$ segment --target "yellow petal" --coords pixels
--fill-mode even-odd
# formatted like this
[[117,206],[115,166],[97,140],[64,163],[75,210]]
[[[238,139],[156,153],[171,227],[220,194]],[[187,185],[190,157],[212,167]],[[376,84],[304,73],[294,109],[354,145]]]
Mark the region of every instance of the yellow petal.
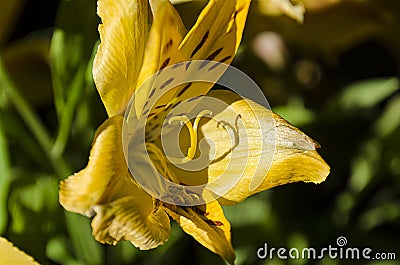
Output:
[[[201,13],[196,23],[182,41],[183,28],[182,23],[174,8],[169,2],[162,5],[163,1],[155,1],[160,4],[153,8],[157,11],[148,44],[148,51],[140,78],[140,85],[151,74],[169,65],[188,60],[211,60],[218,61],[229,64],[232,60],[240,43],[246,19],[250,1],[246,0],[220,1],[211,0]],[[164,109],[156,107],[163,106],[167,107],[170,102],[177,103],[186,99],[200,95],[204,95],[213,85],[212,83],[191,83],[178,86],[166,93],[158,103],[152,109],[150,115],[155,116]],[[142,107],[145,103],[145,95],[154,94],[151,89],[160,89],[159,86],[151,86],[149,83],[148,88],[143,90],[147,92],[138,91],[141,95],[136,99],[138,100],[136,113],[139,115]],[[191,74],[196,75],[198,70],[197,66],[191,70],[188,65],[184,73],[177,72],[174,77],[185,75],[188,80]],[[215,82],[224,73],[220,69],[216,69],[220,74],[215,78]],[[162,82],[168,80],[171,76],[167,76]],[[204,70],[212,66],[204,65]],[[158,118],[163,121],[163,116]],[[146,108],[143,112],[149,111]]]
[[86,168],[62,181],[60,187],[59,199],[62,206],[69,211],[82,214],[91,217],[93,214],[93,205],[112,200],[115,197],[120,197],[120,195],[116,194],[128,171],[122,148],[122,126],[123,116],[115,116],[105,121],[97,130],[90,155],[88,164]]
[[97,241],[104,243],[115,244],[121,240],[129,240],[137,247],[141,249],[150,249],[162,244],[167,240],[170,229],[169,219],[164,210],[153,203],[153,199],[135,183],[127,168],[122,148],[122,116],[115,116],[105,121],[99,128],[95,137],[87,167],[78,173],[63,181],[60,190],[60,202],[65,209],[91,217],[96,215],[92,222],[93,234]]
[[194,237],[201,244],[213,252],[219,255],[233,265],[235,258],[235,254],[231,242],[230,224],[224,215],[221,207],[217,201],[215,201],[205,205],[194,207],[177,207],[174,209],[166,209],[169,215],[181,226],[184,231]]
[[[329,172],[329,167],[316,151],[318,144],[299,130],[266,108],[250,100],[243,100],[233,93],[228,91],[213,91],[208,94],[228,103],[230,107],[217,114],[214,120],[210,120],[201,128],[205,139],[209,142],[212,149],[210,153],[215,153],[214,160],[208,168],[208,183],[218,180],[215,185],[211,184],[210,188],[215,190],[217,194],[222,195],[222,191],[227,192],[218,200],[224,205],[230,205],[241,201],[254,194],[278,185],[299,181],[319,183],[325,180]],[[225,180],[218,179],[223,176]]]
[[132,192],[132,196],[127,196],[116,200],[107,204],[94,206],[94,210],[96,215],[92,222],[93,234],[98,241],[102,243],[115,244],[122,240],[129,240],[135,246],[142,250],[146,250],[154,248],[166,242],[170,233],[170,225],[169,218],[163,207],[154,206],[151,197],[142,190],[136,187],[136,190]]
[[34,259],[17,248],[11,243],[4,238],[0,236],[0,264],[4,264],[4,265],[8,264],[23,265],[38,265],[38,263],[34,261]]
[[[164,12],[168,13],[169,19],[173,19],[169,22],[170,24],[173,20],[174,21],[175,25],[174,26],[177,30],[181,36],[185,36],[187,32],[187,30],[181,19],[181,18],[178,12],[173,6],[170,1],[166,0],[149,0],[151,8],[153,15],[153,20],[156,20],[158,15],[162,14],[162,12]],[[161,9],[165,9],[165,10],[160,12]]]
[[138,76],[142,65],[146,42],[149,29],[149,21],[148,14],[149,12],[148,1],[116,0],[98,0],[98,13],[102,20],[102,23],[99,28],[101,43],[99,46],[93,65],[93,75],[95,83],[108,114],[110,117],[120,113],[125,109],[135,89]]
[[183,53],[193,60],[211,60],[224,62],[229,64],[232,60],[235,53],[240,44],[245,23],[250,3],[250,0],[233,0],[229,1],[219,0],[211,0],[204,9],[193,27],[186,36],[180,47]]
[[[228,1],[220,0],[211,0],[203,10],[199,16],[195,24],[185,37],[179,48],[183,55],[191,60],[207,60],[230,64],[233,59],[240,44],[245,24],[250,3],[250,0],[232,0]],[[211,83],[195,82],[186,90],[184,86],[180,87],[181,90],[174,102],[179,102],[186,99],[206,94],[214,84],[211,81],[216,82],[225,70],[222,64],[219,68],[215,68],[216,64],[208,64],[201,64],[200,67],[205,71],[209,71],[213,70],[215,77],[211,78],[210,72],[208,75]],[[192,75],[196,76],[198,69],[198,65],[188,69],[186,75]]]
[[[250,0],[230,0],[232,1],[211,0],[201,13],[195,24],[182,41],[179,46],[179,50],[174,46],[169,48],[171,51],[161,60],[158,69],[163,68],[174,63],[186,60],[205,60],[216,61],[227,64],[231,62],[239,46],[241,39],[250,3]],[[224,72],[226,68],[225,66],[216,67],[216,64],[192,64],[188,63],[185,67],[177,68],[172,74],[164,73],[165,76],[157,76],[157,81],[162,82],[172,80],[171,85],[178,82],[179,77],[186,80],[194,80],[203,74],[207,78],[209,82],[201,82],[187,83],[176,86],[168,91],[152,108],[143,109],[143,113],[150,113],[149,116],[157,117],[155,123],[161,124],[167,112],[160,113],[165,109],[190,98],[206,94],[214,84]],[[165,28],[170,31],[174,28],[169,25],[168,21],[161,24],[161,33],[154,34],[154,40],[161,39],[163,34],[167,37],[167,45],[172,37],[178,34],[165,33],[162,33]],[[160,91],[162,86],[158,85],[153,86],[149,85],[145,95],[154,95],[154,91]],[[164,11],[169,17],[174,18],[174,12],[168,10],[173,10],[173,7],[163,7],[163,9],[161,4],[156,10],[164,9]],[[170,19],[175,21],[175,32],[182,32],[180,23],[178,19]],[[138,104],[136,111],[138,117],[142,109],[140,107],[147,103]],[[138,101],[145,102],[141,94]],[[199,67],[203,69],[203,73],[199,75]],[[154,54],[157,55],[161,52],[155,51]],[[160,43],[160,41],[154,41],[154,43]],[[144,69],[148,68],[145,63]],[[172,43],[175,45],[175,39]]]
[[[154,88],[151,83],[147,83],[142,87],[140,87],[150,76],[162,69],[166,67],[186,60],[178,50],[178,47],[182,40],[186,30],[178,13],[169,1],[153,1],[153,5],[156,13],[154,19],[146,46],[146,52],[144,58],[144,62],[138,80],[138,87],[141,88],[136,91],[135,98],[135,105],[137,116],[142,112],[143,108],[147,101],[149,94],[153,94],[152,89]],[[171,99],[171,91],[165,98]],[[159,105],[165,104],[165,102],[157,104]]]
[[181,61],[185,59],[178,51],[178,46],[186,33],[186,29],[178,13],[169,1],[155,1],[154,5],[157,13],[155,15],[146,46],[146,50],[144,58],[143,66],[140,73],[138,84],[139,85],[153,74],[163,68]]

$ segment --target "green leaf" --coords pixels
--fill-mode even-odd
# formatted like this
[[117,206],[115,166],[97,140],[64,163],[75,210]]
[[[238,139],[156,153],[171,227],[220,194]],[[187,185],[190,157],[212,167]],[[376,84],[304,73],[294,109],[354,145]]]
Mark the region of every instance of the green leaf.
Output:
[[352,163],[352,171],[350,181],[350,186],[353,191],[358,192],[362,191],[370,182],[373,177],[380,170],[379,165],[380,167],[379,161],[382,155],[382,146],[381,142],[373,139],[363,144],[363,148],[358,156],[354,160]]
[[7,144],[7,140],[5,136],[3,127],[4,125],[0,117],[0,170],[1,174],[0,181],[0,234],[3,234],[7,226],[8,222],[7,200],[10,186],[11,183],[10,164],[9,152]]
[[304,126],[302,125],[308,124],[314,121],[315,119],[315,115],[311,110],[306,108],[301,100],[296,98],[294,98],[289,101],[287,105],[275,107],[272,110],[287,120],[292,124],[296,126]]
[[[47,216],[53,214],[59,210],[58,201],[58,179],[50,176],[45,176],[43,177],[38,177],[36,181],[27,185],[23,185],[12,190],[9,201],[12,221],[12,230],[17,233],[22,233],[30,229],[33,229],[39,223],[42,225],[50,225],[54,221]],[[41,215],[41,220],[37,219]]]
[[41,177],[32,185],[23,188],[19,193],[19,198],[22,205],[26,208],[33,211],[38,213],[44,211],[55,211],[58,207],[58,182],[57,178],[51,177]]
[[69,231],[75,252],[76,256],[81,260],[85,261],[85,264],[91,264],[96,265],[103,264],[104,256],[101,247],[100,243],[96,242],[94,238],[91,233],[90,220],[84,216],[79,215],[74,213],[66,212],[65,213],[67,221],[67,227]]
[[54,32],[51,44],[51,58],[53,74],[54,99],[59,121],[59,128],[56,141],[52,151],[53,155],[60,156],[63,152],[69,137],[76,107],[85,94],[87,83],[86,75],[88,67],[91,67],[91,62],[93,47],[98,37],[97,32],[98,17],[96,15],[96,1],[92,0],[88,1],[76,0],[67,1],[63,0],[60,5],[56,23],[57,27]]
[[[231,224],[234,227],[258,225],[266,219],[270,217],[272,209],[269,204],[268,204],[260,196],[251,199],[253,200],[246,200],[234,206],[230,207],[223,207],[224,213]],[[239,212],[242,214],[237,214]]]
[[388,222],[397,220],[400,216],[400,206],[398,203],[392,202],[387,202],[363,213],[359,220],[362,228],[363,227],[366,231],[368,231],[375,227]]
[[360,108],[370,108],[381,102],[399,89],[399,78],[375,78],[361,81],[354,83],[349,86],[345,88],[343,93],[339,99],[339,103],[344,109],[348,110]]
[[[60,157],[63,153],[72,131],[72,125],[75,118],[76,110],[83,98],[85,98],[86,89],[90,80],[88,81],[87,74],[91,65],[93,47],[98,38],[97,27],[99,20],[96,14],[96,0],[65,0],[61,2],[57,15],[56,29],[54,33],[51,45],[51,59],[53,74],[54,100],[59,122],[57,138],[52,150],[53,157]],[[70,238],[76,257],[87,264],[102,264],[103,257],[100,245],[96,242],[92,236],[89,222],[86,218],[65,212],[67,227]]]
[[[57,15],[56,26],[51,44],[50,54],[53,73],[53,78],[56,95],[61,98],[55,98],[57,107],[64,107],[60,101],[66,101],[71,92],[69,88],[76,80],[76,74],[82,71],[85,72],[90,60],[92,56],[93,47],[98,39],[97,28],[99,20],[96,14],[96,0],[65,0],[61,2]],[[83,86],[84,78],[80,77],[81,86]]]
[[389,135],[395,131],[396,129],[400,127],[400,96],[396,96],[396,97],[390,100],[379,118],[375,124],[375,132],[379,135],[384,137]]
[[66,241],[64,238],[58,237],[54,237],[48,241],[46,248],[46,256],[50,259],[57,262],[58,263],[68,265],[84,265],[83,261],[76,261],[68,250],[68,245]]

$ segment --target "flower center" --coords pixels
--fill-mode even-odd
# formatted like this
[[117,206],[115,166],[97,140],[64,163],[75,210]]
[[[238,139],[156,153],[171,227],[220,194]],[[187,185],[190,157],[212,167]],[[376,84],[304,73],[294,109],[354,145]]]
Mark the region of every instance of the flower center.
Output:
[[168,163],[178,164],[182,164],[191,161],[195,156],[197,150],[198,132],[198,126],[201,119],[202,118],[207,115],[212,115],[212,112],[209,110],[202,110],[196,117],[192,123],[190,119],[185,115],[176,116],[172,117],[168,120],[168,123],[171,124],[178,121],[181,125],[185,125],[188,129],[190,141],[190,145],[188,148],[187,154],[184,158],[168,157],[164,154],[161,150],[154,142],[146,142],[146,147],[149,153],[150,158],[155,162],[155,166],[158,172],[171,181],[177,183],[179,183],[178,179],[168,167]]
[[183,163],[187,162],[193,159],[196,153],[197,149],[197,133],[198,125],[200,121],[200,119],[206,115],[212,115],[212,112],[209,110],[202,110],[196,117],[193,123],[193,125],[190,120],[186,115],[178,116],[173,117],[169,119],[168,123],[171,124],[176,121],[180,121],[181,125],[185,125],[189,131],[190,145],[188,149],[187,156],[182,160],[182,164]]

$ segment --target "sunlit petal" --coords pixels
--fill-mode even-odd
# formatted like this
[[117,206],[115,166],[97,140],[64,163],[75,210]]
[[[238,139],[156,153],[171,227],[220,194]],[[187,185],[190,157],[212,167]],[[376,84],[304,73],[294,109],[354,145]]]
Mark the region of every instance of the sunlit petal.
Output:
[[152,198],[140,188],[135,187],[131,192],[131,195],[127,196],[104,205],[97,205],[93,207],[96,215],[92,222],[93,234],[99,242],[111,244],[115,244],[122,240],[128,240],[137,247],[142,250],[147,250],[161,245],[167,241],[170,233],[170,223],[169,218],[163,207],[154,206]]
[[98,0],[98,13],[102,20],[102,24],[99,27],[101,41],[93,65],[93,75],[96,85],[109,116],[121,113],[125,108],[135,89],[138,76],[142,65],[145,49],[145,45],[149,29],[149,20],[148,16],[149,10],[148,1],[114,0]]
[[214,201],[206,205],[194,207],[176,207],[174,210],[166,209],[168,213],[182,228],[185,232],[193,236],[197,241],[210,250],[219,255],[233,265],[235,258],[235,254],[231,242],[230,224],[224,215],[221,207],[218,202]]
[[4,238],[0,237],[0,264],[4,264],[4,265],[8,264],[25,265],[38,265],[38,263],[34,261],[34,259],[23,252],[14,246],[8,241]]
[[[170,65],[187,60],[178,49],[178,47],[186,33],[186,29],[179,15],[172,4],[168,1],[152,1],[155,14],[153,22],[146,46],[146,53],[145,53],[143,65],[138,78],[138,89],[135,94],[135,104],[137,115],[139,116],[150,94],[154,93],[152,83],[148,83],[144,86],[140,87],[150,76],[162,69]],[[166,97],[169,99],[175,94],[172,90]]]
[[115,197],[119,197],[117,193],[128,171],[122,148],[122,126],[123,116],[115,116],[105,121],[97,130],[90,155],[88,164],[86,168],[62,181],[60,187],[60,202],[65,209],[88,216],[93,216],[93,211],[92,206],[103,202],[112,200]]
[[[183,53],[193,60],[209,60],[222,61],[226,63],[230,63],[241,41],[243,31],[250,3],[250,0],[241,0],[221,1],[211,0],[202,11],[195,24],[186,36],[182,43],[180,48]],[[217,54],[214,52],[221,49]]]
[[145,80],[162,68],[163,68],[181,61],[185,59],[178,51],[178,46],[186,33],[186,29],[179,15],[173,6],[169,1],[153,1],[157,11],[155,15],[146,46],[146,52],[144,56],[144,62],[139,77],[138,85],[142,84]]
[[[250,3],[250,0],[239,0],[221,1],[211,0],[202,11],[195,24],[190,30],[179,45],[179,52],[188,60],[201,60],[214,61],[228,64],[232,61],[241,41]],[[212,88],[213,84],[211,81],[216,82],[223,73],[225,69],[221,64],[219,68],[215,68],[216,64],[210,63],[205,63],[200,66],[203,70],[208,72],[207,78],[214,76],[209,83],[199,82],[190,83],[180,86],[175,89],[177,96],[176,98],[171,97],[170,101],[177,103],[189,98],[206,94]],[[192,75],[194,79],[198,74],[198,65],[194,67],[190,67],[188,63],[185,75],[188,79]]]
[[[214,161],[208,168],[208,183],[216,180],[214,187],[211,183],[210,188],[215,190],[217,194],[224,196],[218,200],[223,204],[227,205],[237,203],[258,192],[283,184],[300,181],[319,183],[325,180],[329,172],[329,167],[316,151],[318,144],[299,130],[266,108],[249,100],[243,100],[231,92],[225,91],[214,91],[209,94],[229,103],[229,107],[216,115],[215,119],[205,123],[202,129],[206,141],[210,143],[211,153],[215,153]],[[223,176],[225,180],[218,179]],[[234,116],[231,111],[236,112]]]
[[177,30],[180,34],[182,36],[186,35],[187,31],[187,30],[181,19],[180,15],[170,2],[171,1],[150,0],[149,0],[153,16],[153,19],[156,20],[157,18],[161,13],[157,13],[160,12],[160,9],[165,9],[165,11],[161,11],[167,13],[170,19],[172,19],[175,25],[174,25]]
[[133,244],[141,249],[150,249],[162,244],[167,240],[170,228],[169,219],[164,210],[153,203],[152,197],[137,186],[129,172],[125,160],[122,148],[122,116],[115,116],[105,121],[99,128],[96,134],[88,164],[86,168],[62,182],[60,192],[60,202],[67,210],[91,216],[96,215],[92,223],[93,233],[97,240],[104,243],[114,244],[123,239],[130,240]]
[[[191,60],[210,60],[229,64],[232,60],[240,44],[250,2],[249,0],[218,1],[212,0],[207,5],[192,28],[183,39],[184,30],[181,20],[173,6],[168,2],[163,4],[162,1],[151,1],[153,10],[156,14],[147,46],[147,53],[139,79],[139,84],[141,84],[153,73],[168,66],[179,62]],[[150,116],[156,116],[166,107],[180,102],[191,97],[203,95],[212,87],[213,83],[197,83],[195,82],[181,85],[169,90],[163,96],[152,110],[143,110],[143,112],[151,111]],[[145,96],[154,94],[154,91],[161,88],[150,84],[136,95],[136,112],[138,116],[142,110],[142,106],[146,104]],[[195,77],[198,73],[198,66],[194,67],[190,67],[190,63],[186,65],[186,71],[176,75],[185,75],[188,80],[192,74]],[[214,68],[215,83],[224,71]],[[201,67],[210,71],[216,66],[206,63]],[[162,120],[164,116],[162,114],[159,118]]]

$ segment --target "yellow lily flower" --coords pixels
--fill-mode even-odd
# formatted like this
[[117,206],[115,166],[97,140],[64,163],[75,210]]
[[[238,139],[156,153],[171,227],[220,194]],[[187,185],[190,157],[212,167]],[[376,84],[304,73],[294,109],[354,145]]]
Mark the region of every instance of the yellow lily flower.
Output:
[[[196,156],[197,130],[201,128],[202,136],[216,143],[216,153],[229,154],[218,158],[197,177],[195,172],[189,176],[167,162],[157,140],[146,138],[146,144],[161,174],[171,181],[190,186],[207,183],[218,177],[230,162],[235,165],[224,173],[233,176],[239,173],[244,175],[236,185],[220,198],[197,206],[181,206],[163,202],[149,195],[135,180],[129,170],[124,154],[122,138],[124,116],[131,98],[136,92],[137,108],[144,108],[149,94],[138,90],[145,80],[158,71],[174,64],[190,60],[212,60],[230,64],[240,44],[250,0],[211,0],[204,9],[192,29],[187,32],[178,13],[168,1],[146,1],[124,0],[98,0],[98,13],[103,22],[99,27],[101,41],[93,65],[94,80],[109,117],[97,130],[88,163],[86,168],[62,181],[60,187],[60,202],[65,209],[94,218],[92,222],[93,235],[99,242],[113,244],[127,239],[135,246],[143,250],[152,249],[166,242],[170,232],[170,217],[176,221],[184,230],[207,248],[233,264],[235,255],[231,242],[230,225],[223,213],[221,205],[233,205],[256,193],[278,185],[298,181],[319,183],[326,179],[330,169],[314,149],[319,146],[311,139],[266,108],[249,100],[245,100],[228,91],[212,91],[207,94],[228,104],[240,117],[242,126],[237,128],[238,143],[235,153],[230,150],[224,126],[235,126],[235,118],[227,111],[222,111],[217,115],[228,124],[221,126],[214,118],[202,123],[197,119],[194,123],[186,122],[190,136],[181,140],[185,143],[191,142],[186,159],[191,160]],[[162,124],[156,116],[165,117],[166,106],[179,101],[207,93],[212,85],[194,84],[188,87],[184,86],[177,87],[179,93],[167,94],[158,105],[162,108],[153,108],[148,123],[152,131],[160,132]],[[263,149],[259,144],[263,137],[258,126],[273,116],[276,142],[272,166],[256,170]],[[242,130],[251,131],[246,141],[252,155],[243,162],[242,152],[249,153],[241,145]],[[254,176],[263,181],[253,189],[248,189]],[[149,13],[150,6],[153,14],[151,27]]]

